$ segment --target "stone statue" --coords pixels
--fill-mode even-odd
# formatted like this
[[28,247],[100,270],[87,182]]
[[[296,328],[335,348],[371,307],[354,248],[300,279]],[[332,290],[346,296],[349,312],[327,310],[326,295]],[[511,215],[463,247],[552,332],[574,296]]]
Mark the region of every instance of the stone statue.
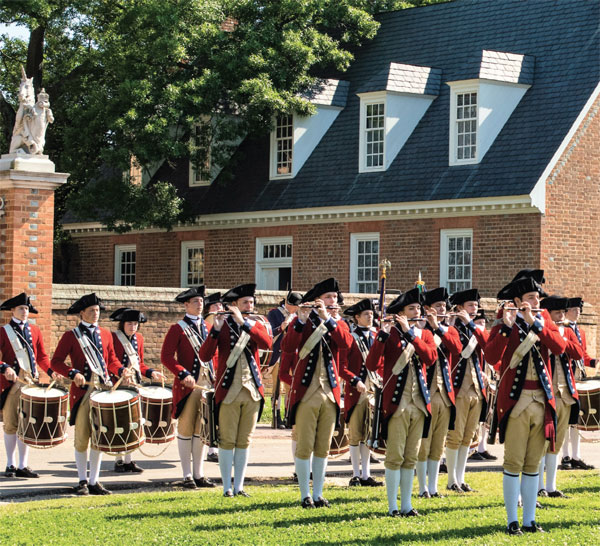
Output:
[[34,97],[33,78],[27,78],[22,66],[22,78],[18,94],[19,104],[9,151],[10,154],[21,154],[42,155],[45,142],[45,135],[48,124],[55,120],[49,104],[49,96],[43,88],[38,95],[37,102],[34,103]]

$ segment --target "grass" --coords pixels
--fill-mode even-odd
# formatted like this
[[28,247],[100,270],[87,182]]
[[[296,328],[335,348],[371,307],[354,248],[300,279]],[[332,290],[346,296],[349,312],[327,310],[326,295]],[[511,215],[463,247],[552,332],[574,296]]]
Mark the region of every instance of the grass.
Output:
[[505,514],[502,498],[501,474],[497,473],[471,473],[469,482],[479,492],[467,495],[452,494],[443,499],[413,499],[413,504],[422,514],[421,518],[401,519],[386,517],[385,488],[353,488],[326,486],[325,493],[333,506],[329,509],[301,510],[297,487],[287,485],[246,487],[252,498],[224,499],[220,490],[188,492],[135,493],[101,497],[72,498],[38,501],[0,506],[1,544],[305,544],[309,545],[384,544],[474,544],[479,545],[518,544],[597,544],[600,530],[600,476],[597,471],[559,473],[560,486],[570,499],[543,499],[545,510],[538,510],[537,519],[548,533],[514,538],[504,534]]

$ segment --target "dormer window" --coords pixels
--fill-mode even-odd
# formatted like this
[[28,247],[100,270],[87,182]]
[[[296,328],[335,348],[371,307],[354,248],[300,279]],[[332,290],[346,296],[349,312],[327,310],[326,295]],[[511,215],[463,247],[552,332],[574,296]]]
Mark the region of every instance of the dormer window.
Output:
[[287,178],[292,176],[294,137],[294,116],[291,114],[285,114],[277,117],[275,130],[271,134],[271,178]]
[[454,121],[455,141],[456,145],[454,150],[456,162],[475,162],[477,159],[477,135],[478,117],[477,92],[473,91],[469,91],[455,94],[455,117]]
[[385,129],[385,102],[365,103],[365,135],[364,164],[366,169],[378,169],[383,167],[384,163]]

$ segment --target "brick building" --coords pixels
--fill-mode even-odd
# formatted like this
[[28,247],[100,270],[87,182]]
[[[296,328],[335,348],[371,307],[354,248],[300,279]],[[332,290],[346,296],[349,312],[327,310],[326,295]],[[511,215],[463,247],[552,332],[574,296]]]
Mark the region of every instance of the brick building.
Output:
[[121,235],[108,232],[98,222],[79,223],[66,219],[65,226],[73,241],[61,258],[67,264],[65,282],[146,286],[178,287],[203,282],[209,286],[229,286],[254,279],[260,289],[284,289],[289,282],[300,291],[329,274],[338,277],[345,292],[376,292],[379,259],[386,257],[392,262],[388,285],[403,289],[412,286],[419,270],[428,286],[447,285],[451,291],[475,285],[490,298],[522,267],[541,267],[547,271],[548,291],[580,296],[599,309],[600,266],[596,206],[600,199],[599,3],[587,1],[458,0],[448,3],[381,14],[378,35],[357,52],[355,62],[342,79],[325,79],[306,93],[318,112],[311,117],[279,116],[273,134],[240,142],[232,179],[216,174],[208,182],[199,178],[186,160],[162,164],[153,179],[170,181],[194,208],[196,220],[171,231],[149,230]]

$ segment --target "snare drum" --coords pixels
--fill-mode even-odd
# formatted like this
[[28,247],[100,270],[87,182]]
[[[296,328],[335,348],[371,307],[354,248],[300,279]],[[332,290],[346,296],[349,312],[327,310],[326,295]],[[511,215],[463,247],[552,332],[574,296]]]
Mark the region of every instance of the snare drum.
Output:
[[171,389],[157,385],[140,386],[139,390],[146,442],[150,444],[160,444],[167,443],[173,440],[175,436],[175,425],[176,421],[172,419],[173,398]]
[[202,392],[202,398],[200,406],[200,429],[199,434],[202,442],[209,447],[218,447],[217,434],[216,425],[215,425],[213,408],[214,396],[214,390]]
[[114,391],[98,391],[91,394],[90,399],[91,443],[93,449],[109,453],[125,453],[133,451],[143,445],[145,438],[141,415],[140,398],[137,390],[129,388],[119,388]]
[[60,387],[53,387],[49,390],[42,386],[24,386],[21,390],[19,404],[18,426],[17,435],[27,445],[39,448],[49,448],[60,444],[66,440],[67,434],[68,392]]
[[576,381],[576,387],[579,395],[580,407],[579,420],[577,426],[578,429],[587,431],[600,430],[600,380],[588,380],[586,381]]
[[332,438],[330,446],[329,455],[333,457],[341,455],[349,451],[349,438],[344,416],[344,402],[342,398],[341,402],[340,413],[340,427],[335,429]]

